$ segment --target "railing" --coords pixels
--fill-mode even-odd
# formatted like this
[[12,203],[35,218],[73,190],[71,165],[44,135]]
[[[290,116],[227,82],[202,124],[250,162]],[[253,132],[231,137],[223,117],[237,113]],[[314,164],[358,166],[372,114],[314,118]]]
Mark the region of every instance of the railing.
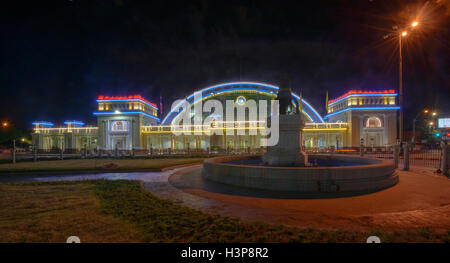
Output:
[[[435,146],[430,146],[424,147],[420,149],[414,148],[416,149],[410,149],[409,155],[410,161],[410,165],[415,166],[422,166],[436,168],[436,169],[440,168],[441,164],[442,154],[442,148],[438,145],[433,145]],[[402,159],[403,158],[401,154],[401,161]]]
[[[410,147],[409,150],[409,162],[411,166],[421,166],[434,168],[438,169],[441,164],[442,152],[442,148],[438,145],[416,145],[414,148]],[[364,147],[364,157],[372,158],[387,159],[393,159],[394,153],[392,144],[388,146],[378,147]],[[360,147],[339,147],[337,150],[332,147],[327,148],[312,148],[304,150],[309,154],[318,153],[346,154],[351,154],[360,155]],[[403,162],[404,158],[403,148],[400,149],[399,161],[401,165]]]
[[[123,158],[154,158],[177,157],[203,156],[207,157],[215,155],[247,155],[249,154],[260,155],[266,151],[265,147],[249,149],[250,148],[226,149],[214,147],[208,150],[202,149],[144,149],[136,149],[132,150],[126,149],[118,149],[118,157]],[[411,166],[417,166],[428,167],[437,169],[440,168],[442,159],[442,148],[438,145],[428,145],[426,146],[417,146],[413,149],[409,147],[409,162]],[[86,152],[84,149],[78,150],[64,149],[63,154],[64,158],[111,158],[116,157],[116,150],[103,150],[89,149]],[[393,146],[386,146],[384,147],[364,147],[364,157],[370,158],[389,159],[393,159]],[[307,154],[315,154],[319,153],[328,154],[345,154],[360,155],[360,147],[341,147],[337,149],[330,147],[328,148],[305,149]],[[59,159],[61,156],[61,151],[55,148],[50,150],[39,150],[37,153],[37,159]],[[34,152],[16,152],[17,159],[34,159]],[[400,148],[399,164],[403,166],[404,154]]]
[[[262,148],[252,149],[247,148],[233,149],[224,149],[220,148],[208,150],[202,149],[174,149],[166,148],[164,149],[136,149],[132,150],[128,149],[118,149],[116,154],[116,150],[105,150],[89,149],[85,151],[84,149],[78,150],[64,149],[62,155],[64,159],[98,158],[171,158],[180,157],[184,158],[193,157],[208,157],[224,155],[260,155],[266,150]],[[61,150],[57,149],[52,149],[50,150],[40,150],[36,152],[36,160],[50,160],[61,159]],[[35,153],[31,151],[25,151],[23,152],[16,152],[16,160],[33,160],[35,157]],[[5,154],[11,154],[9,152]]]
[[346,123],[306,123],[304,128],[307,129],[346,129],[348,128],[348,124]]

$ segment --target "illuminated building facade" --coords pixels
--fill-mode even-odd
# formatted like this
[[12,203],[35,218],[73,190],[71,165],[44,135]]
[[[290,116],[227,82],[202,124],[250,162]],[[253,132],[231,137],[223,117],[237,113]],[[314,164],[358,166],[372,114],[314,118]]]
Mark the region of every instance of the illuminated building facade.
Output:
[[396,112],[400,109],[396,102],[397,93],[394,90],[376,91],[350,91],[338,98],[328,102],[328,113],[324,118],[329,122],[342,122],[347,123],[349,128],[346,133],[346,141],[348,145],[353,146],[359,145],[362,139],[365,146],[380,146],[391,145],[396,142],[396,133],[397,129]]
[[98,103],[98,111],[93,114],[97,116],[98,134],[98,146],[102,149],[112,149],[116,148],[123,149],[142,148],[142,140],[141,131],[143,127],[150,126],[155,126],[159,123],[158,112],[158,107],[154,104],[146,100],[137,94],[136,96],[120,97],[99,96],[97,101]]
[[[270,117],[270,101],[277,97],[278,87],[262,83],[248,82],[235,82],[211,86],[192,94],[160,119],[157,106],[138,95],[121,97],[99,96],[97,100],[98,107],[94,114],[97,118],[97,127],[88,127],[79,121],[68,121],[61,127],[54,127],[53,122],[34,122],[33,145],[42,150],[61,149],[78,151],[85,148],[107,150],[120,149],[129,150],[133,149],[167,151],[171,152],[192,150],[243,151],[260,149],[266,120],[249,121],[250,104],[255,104],[257,109],[266,107]],[[396,92],[389,90],[381,92],[373,92],[351,91],[336,99],[328,102],[328,114],[323,118],[311,104],[297,94],[292,93],[292,111],[297,112],[300,106],[306,122],[303,135],[303,142],[306,148],[351,147],[359,146],[361,137],[367,146],[385,146],[395,142],[396,126],[396,112],[399,108],[396,103]],[[214,100],[225,106],[223,112],[215,113],[215,106],[208,111],[197,114],[196,107],[200,102],[205,105]],[[245,120],[226,114],[226,106],[233,107],[233,115],[240,110],[245,113]],[[188,115],[192,122],[188,125],[184,124],[182,119]],[[173,134],[174,128],[185,132],[181,135]],[[201,122],[207,118],[212,121],[206,124]],[[234,102],[227,106],[227,101]],[[268,104],[261,104],[262,100]]]
[[79,150],[85,146],[89,149],[97,148],[98,142],[98,128],[86,126],[82,121],[65,121],[63,126],[59,127],[55,127],[53,123],[42,121],[37,121],[32,123],[34,127],[32,137],[33,144],[37,149],[44,150],[54,150],[63,149],[67,151],[74,151]]

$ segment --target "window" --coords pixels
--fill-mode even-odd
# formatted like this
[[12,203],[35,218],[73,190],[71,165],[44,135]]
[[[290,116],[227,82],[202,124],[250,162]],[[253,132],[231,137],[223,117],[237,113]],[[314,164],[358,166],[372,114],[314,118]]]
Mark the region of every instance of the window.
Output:
[[111,131],[127,131],[128,129],[128,125],[127,121],[113,121],[111,125]]
[[364,125],[368,128],[373,128],[382,127],[382,123],[380,119],[380,118],[373,116],[371,117],[369,117],[366,121],[366,125]]

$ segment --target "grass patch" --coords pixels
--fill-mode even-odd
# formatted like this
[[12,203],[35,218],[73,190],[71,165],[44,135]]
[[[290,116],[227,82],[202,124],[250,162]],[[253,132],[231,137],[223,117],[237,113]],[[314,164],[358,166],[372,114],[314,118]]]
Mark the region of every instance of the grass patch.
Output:
[[140,241],[141,237],[135,229],[116,218],[101,213],[100,201],[91,193],[96,186],[91,182],[78,182],[36,183],[14,183],[0,184],[0,242],[45,242],[64,243],[69,236],[79,236],[82,242],[131,242]]
[[314,228],[296,228],[242,220],[235,218],[206,213],[177,204],[169,200],[160,198],[145,190],[139,182],[131,181],[119,181],[97,180],[93,181],[28,183],[0,183],[0,242],[64,242],[71,235],[79,236],[82,242],[359,242],[365,242],[368,236],[375,235],[380,237],[383,242],[450,242],[450,232],[438,234],[426,228],[391,233],[379,231],[368,232],[323,230]]
[[14,164],[10,163],[4,164],[0,164],[0,173],[12,173],[41,172],[46,171],[71,171],[94,170],[103,170],[107,171],[116,170],[128,170],[151,169],[159,169],[172,166],[198,162],[202,162],[205,158],[162,158],[158,159],[82,159],[60,160],[47,161],[29,162],[22,162]]
[[144,241],[149,242],[359,242],[366,242],[367,237],[374,235],[379,236],[383,242],[449,242],[450,231],[445,234],[440,235],[427,230],[421,229],[404,232],[389,233],[377,231],[371,232],[349,231],[333,231],[310,228],[304,229],[288,227],[281,225],[274,225],[258,222],[249,222],[234,218],[205,213],[185,206],[179,205],[168,200],[157,197],[143,188],[138,182],[126,181],[109,181],[97,185],[94,192],[101,201],[103,212],[120,219],[135,227],[142,235]]

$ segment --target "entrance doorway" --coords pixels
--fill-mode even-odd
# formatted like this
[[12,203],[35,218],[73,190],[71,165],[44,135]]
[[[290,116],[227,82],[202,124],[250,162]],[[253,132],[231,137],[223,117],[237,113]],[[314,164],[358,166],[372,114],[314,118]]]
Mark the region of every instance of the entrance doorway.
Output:
[[119,149],[125,149],[126,147],[126,137],[112,137],[112,144],[113,150],[116,146]]

